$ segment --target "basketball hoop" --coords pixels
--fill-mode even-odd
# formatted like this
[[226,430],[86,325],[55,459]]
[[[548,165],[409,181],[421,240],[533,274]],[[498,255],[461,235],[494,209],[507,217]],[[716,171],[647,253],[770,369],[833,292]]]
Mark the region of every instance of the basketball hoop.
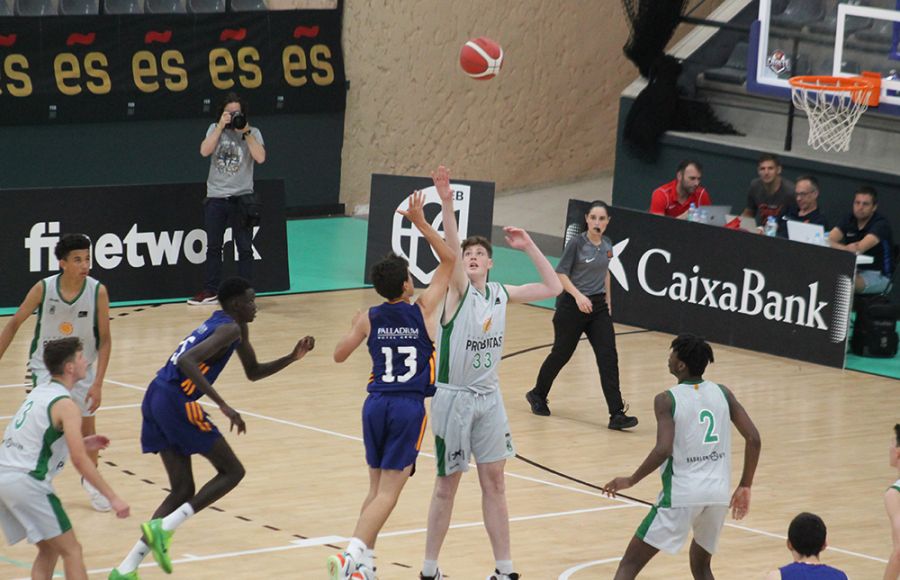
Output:
[[869,106],[879,106],[881,74],[865,72],[863,76],[853,77],[819,76],[797,76],[789,79],[794,106],[807,114],[809,128],[808,144],[816,150],[843,152],[848,151],[853,129],[861,116]]

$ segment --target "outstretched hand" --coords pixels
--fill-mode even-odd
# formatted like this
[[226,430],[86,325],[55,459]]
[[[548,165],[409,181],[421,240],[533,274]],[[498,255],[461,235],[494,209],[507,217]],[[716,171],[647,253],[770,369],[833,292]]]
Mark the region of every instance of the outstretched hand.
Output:
[[111,441],[105,436],[96,434],[87,436],[83,438],[85,449],[86,451],[91,452],[99,451],[107,448]]
[[304,357],[308,352],[314,349],[315,345],[315,338],[311,336],[305,336],[296,343],[293,353],[294,360],[297,361]]
[[412,223],[417,225],[425,222],[424,208],[425,200],[425,196],[420,190],[415,190],[410,196],[407,210],[398,209],[396,212],[405,217]]
[[452,190],[449,183],[450,177],[449,169],[442,165],[440,165],[431,175],[435,187],[439,196],[442,201],[447,201],[452,199]]
[[732,517],[736,520],[743,519],[749,511],[749,507],[751,496],[751,491],[749,487],[738,487],[735,491],[731,499],[729,507],[732,509]]
[[506,225],[503,229],[504,230],[506,243],[512,248],[523,251],[529,247],[535,245],[529,234],[523,229]]
[[229,419],[230,423],[229,431],[232,432],[236,426],[238,435],[246,432],[246,425],[238,412],[234,409],[227,405],[224,405],[219,408],[225,416]]
[[630,477],[618,477],[608,482],[604,487],[604,492],[611,497],[616,497],[616,492],[632,487],[633,484]]

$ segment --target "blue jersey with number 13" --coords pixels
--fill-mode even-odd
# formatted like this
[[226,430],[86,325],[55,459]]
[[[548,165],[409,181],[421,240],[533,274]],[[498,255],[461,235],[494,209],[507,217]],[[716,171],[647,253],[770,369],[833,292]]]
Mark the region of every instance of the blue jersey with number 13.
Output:
[[367,392],[391,392],[416,394],[426,397],[434,395],[435,363],[434,345],[428,334],[426,325],[419,306],[402,301],[384,303],[369,309],[371,330],[367,342],[373,365]]

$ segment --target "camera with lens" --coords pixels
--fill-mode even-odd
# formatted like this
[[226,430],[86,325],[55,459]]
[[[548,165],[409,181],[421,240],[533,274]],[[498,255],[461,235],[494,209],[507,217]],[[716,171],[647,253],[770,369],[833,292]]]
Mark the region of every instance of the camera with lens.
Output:
[[238,130],[242,130],[246,127],[247,123],[246,115],[239,111],[232,114],[230,123],[225,128],[232,128]]

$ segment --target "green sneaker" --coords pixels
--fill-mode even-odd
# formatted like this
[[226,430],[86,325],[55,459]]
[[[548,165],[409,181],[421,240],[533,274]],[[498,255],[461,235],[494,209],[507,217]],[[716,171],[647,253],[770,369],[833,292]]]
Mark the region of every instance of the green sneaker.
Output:
[[139,576],[137,570],[124,574],[120,572],[114,568],[110,573],[107,580],[139,580]]
[[168,551],[174,531],[167,531],[162,529],[162,519],[158,518],[140,524],[146,543],[151,549],[154,559],[163,571],[168,574],[172,574],[172,563]]

